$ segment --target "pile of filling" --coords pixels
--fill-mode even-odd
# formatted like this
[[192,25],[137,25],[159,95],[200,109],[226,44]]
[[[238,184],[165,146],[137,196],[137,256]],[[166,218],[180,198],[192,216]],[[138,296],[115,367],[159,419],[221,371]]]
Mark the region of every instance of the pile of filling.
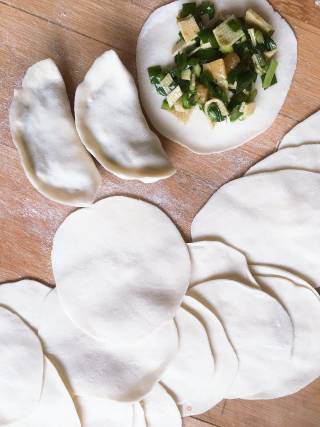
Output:
[[257,81],[259,75],[264,91],[277,83],[276,72],[278,63],[275,57],[278,48],[272,37],[274,31],[272,27],[265,19],[252,9],[247,10],[244,17],[229,16],[212,23],[215,17],[215,8],[213,3],[205,1],[198,5],[194,3],[185,3],[177,19],[179,31],[179,39],[173,49],[173,53],[175,65],[171,68],[166,70],[157,65],[148,69],[150,81],[155,87],[158,93],[164,97],[162,108],[175,115],[177,119],[184,123],[188,121],[193,110],[197,106],[201,109],[213,125],[219,122],[244,120],[254,113],[256,107]]

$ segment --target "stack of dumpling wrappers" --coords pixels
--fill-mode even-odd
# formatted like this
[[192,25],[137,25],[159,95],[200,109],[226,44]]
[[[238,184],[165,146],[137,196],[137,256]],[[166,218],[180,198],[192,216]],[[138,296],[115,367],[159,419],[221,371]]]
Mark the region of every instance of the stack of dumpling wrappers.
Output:
[[56,285],[53,289],[30,279],[0,285],[0,426],[21,427],[177,427],[182,425],[182,417],[204,413],[224,399],[271,399],[295,393],[320,376],[320,299],[316,289],[320,284],[320,143],[320,114],[318,113],[293,129],[282,141],[279,150],[249,170],[246,176],[227,184],[217,191],[196,216],[192,225],[192,243],[186,244],[170,218],[157,207],[140,200],[119,196],[106,198],[87,208],[77,210],[67,217],[57,231],[53,241],[52,264]]

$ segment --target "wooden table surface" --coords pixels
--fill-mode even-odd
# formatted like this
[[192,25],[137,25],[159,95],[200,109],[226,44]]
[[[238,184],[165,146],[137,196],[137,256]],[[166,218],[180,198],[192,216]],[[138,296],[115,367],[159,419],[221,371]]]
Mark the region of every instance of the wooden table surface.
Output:
[[[35,62],[48,57],[53,58],[61,69],[72,101],[76,87],[95,58],[110,47],[116,49],[127,66],[135,75],[135,50],[138,32],[150,12],[167,0],[0,0],[0,282],[26,277],[32,277],[53,284],[53,279],[50,264],[50,253],[52,238],[58,226],[71,210],[49,201],[36,192],[26,178],[20,166],[17,152],[11,141],[8,125],[8,110],[14,87],[18,87],[25,69]],[[282,136],[291,128],[320,107],[320,8],[314,5],[314,0],[271,0],[272,5],[286,17],[295,30],[299,43],[299,58],[297,72],[287,100],[272,128],[264,134],[241,147],[223,154],[199,156],[163,139],[164,145],[177,169],[176,175],[169,179],[158,183],[145,185],[137,182],[124,182],[99,168],[103,176],[103,183],[98,197],[119,194],[138,195],[162,207],[178,225],[186,240],[190,240],[190,225],[193,217],[215,190],[228,181],[243,174],[251,165],[274,150]],[[184,420],[184,427],[203,427],[212,425],[222,427],[320,427],[320,379],[301,392],[291,397],[270,401],[225,401],[205,415]]]

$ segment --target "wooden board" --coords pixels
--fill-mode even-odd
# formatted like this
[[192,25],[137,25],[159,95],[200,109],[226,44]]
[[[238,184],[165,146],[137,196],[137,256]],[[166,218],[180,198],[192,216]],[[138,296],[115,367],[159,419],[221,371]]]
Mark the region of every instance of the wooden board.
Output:
[[[64,76],[71,101],[73,100],[75,89],[93,60],[105,50],[111,47],[117,49],[121,57],[130,70],[135,74],[135,49],[138,32],[151,10],[167,1],[160,0],[0,0],[0,282],[26,277],[34,277],[53,285],[53,280],[50,263],[50,254],[52,238],[58,226],[71,209],[48,201],[35,191],[26,179],[20,166],[17,153],[11,141],[8,126],[8,110],[14,87],[18,87],[25,69],[38,60],[51,57],[56,61]],[[177,168],[177,174],[168,180],[150,185],[122,181],[99,168],[104,179],[98,197],[116,194],[132,194],[153,202],[162,207],[174,220],[186,239],[190,240],[190,226],[192,218],[214,191],[226,182],[241,175],[253,164],[274,150],[284,134],[298,122],[320,107],[320,59],[318,54],[320,42],[320,8],[315,8],[313,0],[271,0],[272,5],[288,19],[297,34],[299,45],[299,62],[293,85],[282,111],[272,128],[261,136],[239,148],[223,154],[199,156],[163,139],[165,147]],[[320,426],[320,380],[301,392],[288,398],[262,402],[238,401],[225,401],[206,414],[195,419],[186,419],[184,427],[203,427],[211,425],[222,427],[314,427]]]

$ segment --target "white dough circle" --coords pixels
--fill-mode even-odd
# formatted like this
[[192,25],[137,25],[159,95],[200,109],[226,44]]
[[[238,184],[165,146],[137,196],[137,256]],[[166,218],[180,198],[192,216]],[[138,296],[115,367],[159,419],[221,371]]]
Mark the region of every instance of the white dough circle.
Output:
[[287,133],[281,142],[279,148],[281,149],[289,147],[299,146],[305,144],[316,143],[320,143],[320,111],[318,111],[294,127],[292,130]]
[[278,384],[278,377],[290,359],[292,350],[293,338],[293,330],[291,321],[288,314],[279,302],[259,288],[228,280],[216,280],[195,286],[192,290],[192,295],[214,312],[221,322],[237,354],[239,361],[239,368],[235,379],[225,397],[231,399],[238,398],[251,399]]
[[191,279],[189,289],[190,290],[194,285],[215,279],[227,279],[239,281],[256,286],[258,286],[248,266],[246,258],[242,253],[223,243],[218,241],[201,241],[188,244],[191,260]]
[[40,400],[35,410],[26,418],[16,423],[10,424],[10,427],[55,427],[59,426],[78,427],[82,427],[73,401],[57,371],[51,362],[46,356],[44,366],[44,375],[43,388]]
[[286,396],[297,392],[315,380],[320,376],[320,366],[319,362],[320,346],[320,299],[312,287],[303,285],[298,285],[285,278],[276,277],[272,277],[257,275],[257,279],[264,290],[277,297],[289,314],[293,324],[294,332],[294,342],[292,356],[288,362],[285,369],[278,373],[278,379],[279,383],[276,388],[271,388],[268,393],[266,389],[263,394],[255,397],[258,399],[263,398],[267,398],[271,399]]
[[241,251],[245,254],[250,264],[269,264],[288,270],[303,278],[314,287],[319,287],[320,269],[319,257],[320,249],[320,200],[319,196],[320,180],[319,174],[305,171],[293,170],[285,170],[274,172],[262,173],[244,177],[227,184],[218,190],[194,218],[192,226],[192,236],[194,240],[213,239],[221,240]]
[[125,403],[104,399],[87,396],[74,396],[74,397],[81,421],[81,427],[133,427],[134,405],[130,403]]
[[213,128],[203,113],[199,109],[195,109],[188,123],[183,125],[171,114],[161,109],[163,99],[149,82],[148,67],[159,65],[165,67],[173,64],[172,49],[178,39],[178,28],[176,20],[184,2],[183,0],[174,1],[155,10],[146,21],[139,36],[137,47],[137,67],[140,93],[143,106],[145,111],[155,128],[166,137],[184,146],[197,153],[203,154],[223,151],[233,148],[242,144],[268,129],[276,118],[287,96],[296,67],[297,55],[297,43],[294,33],[289,25],[272,7],[266,0],[214,0],[217,15],[229,13],[242,16],[249,7],[256,9],[270,22],[275,30],[274,36],[279,48],[277,55],[280,63],[277,70],[278,84],[264,91],[258,83],[257,109],[254,115],[243,122],[239,121],[234,123],[223,122]]
[[54,239],[52,255],[52,262],[59,297],[64,308],[76,324],[85,331],[98,339],[107,340],[109,347],[133,344],[173,318],[182,300],[190,280],[190,259],[187,247],[179,232],[167,215],[154,205],[132,198],[118,196],[107,198],[97,203],[92,207],[76,211],[69,216],[58,229]]
[[39,335],[43,342],[45,350],[55,361],[74,395],[90,396],[121,401],[138,401],[149,392],[165,370],[168,364],[175,355],[178,349],[179,341],[177,330],[173,320],[163,325],[151,334],[134,345],[115,350],[111,349],[109,343],[96,340],[76,326],[63,311],[55,290],[53,290],[47,298],[43,307],[43,313],[39,328]]
[[40,314],[42,307],[42,305],[46,297],[51,290],[49,287],[39,282],[32,280],[25,279],[10,283],[4,283],[0,285],[0,306],[6,307],[17,314],[30,326],[35,330],[38,329]]
[[146,420],[145,421],[144,411],[140,403],[136,403],[135,405],[134,403],[134,412],[133,423],[133,427],[147,427]]
[[159,139],[156,134],[151,131],[144,117],[140,106],[137,89],[133,78],[124,66],[115,51],[111,50],[106,52],[95,61],[86,75],[84,80],[77,88],[75,99],[75,116],[77,129],[85,146],[107,170],[124,179],[136,179],[146,182],[153,182],[171,176],[175,171],[162,147]]
[[237,374],[239,364],[237,356],[233,347],[226,333],[222,324],[216,315],[200,302],[196,299],[192,297],[192,289],[189,291],[191,296],[185,296],[183,303],[184,307],[201,321],[205,328],[209,338],[210,344],[214,359],[215,367],[215,371],[213,377],[209,378],[206,385],[202,390],[202,413],[206,412],[224,399],[230,388]]
[[164,386],[159,383],[153,389],[143,400],[141,404],[144,410],[147,427],[182,427],[182,420],[181,415],[177,406],[173,399],[167,391]]
[[182,306],[178,311],[175,319],[179,333],[180,343],[179,349],[176,355],[162,376],[161,381],[166,387],[174,398],[180,410],[182,416],[189,416],[202,413],[203,403],[203,391],[206,391],[208,382],[214,376],[215,368],[214,359],[206,329],[199,319]]
[[35,409],[40,399],[43,382],[43,370],[44,366],[43,353],[40,341],[34,332],[15,314],[4,307],[0,307],[0,411],[0,425],[5,425],[18,420],[26,416]]

